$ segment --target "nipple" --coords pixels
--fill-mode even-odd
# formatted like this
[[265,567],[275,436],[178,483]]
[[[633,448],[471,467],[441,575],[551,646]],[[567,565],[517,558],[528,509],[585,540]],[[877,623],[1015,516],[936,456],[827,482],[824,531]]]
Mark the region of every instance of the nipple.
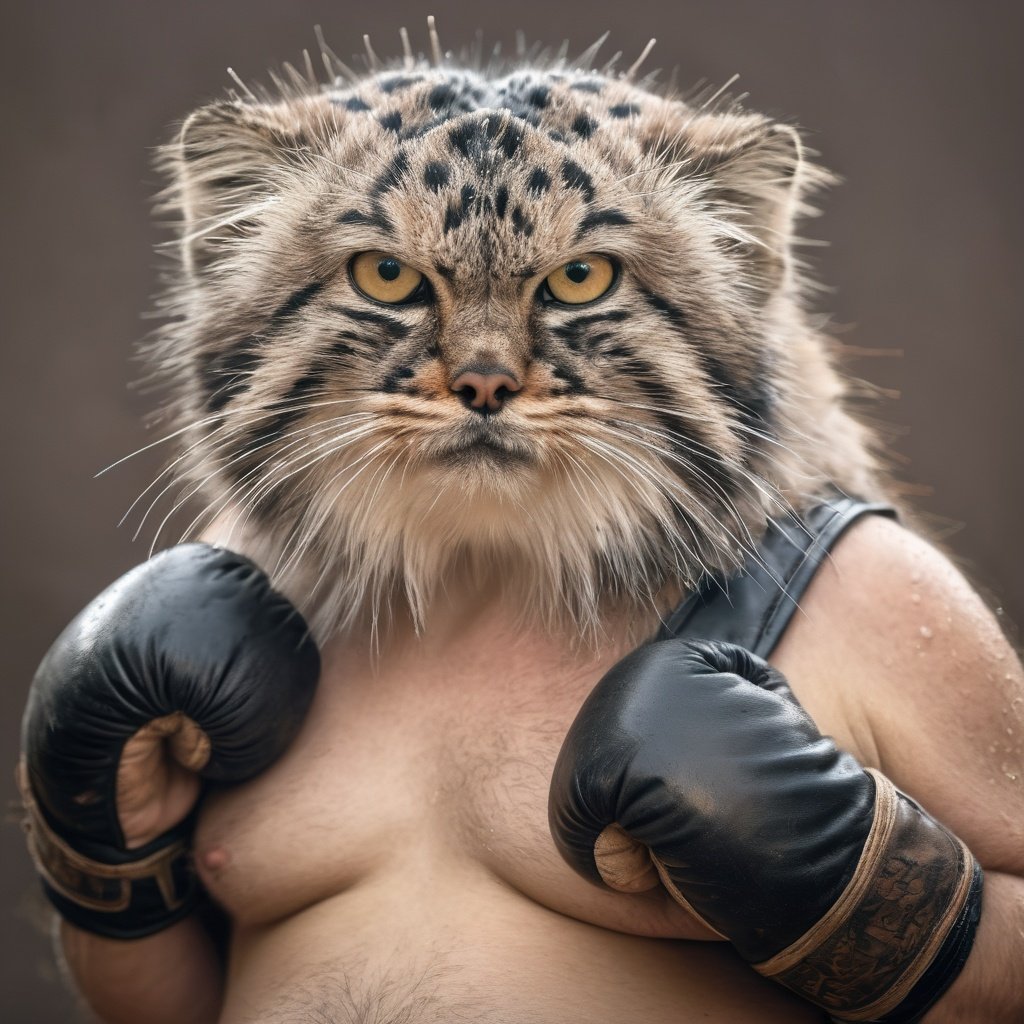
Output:
[[229,852],[224,846],[214,846],[202,852],[199,856],[200,861],[203,868],[210,872],[218,872],[224,868],[230,863],[231,857]]

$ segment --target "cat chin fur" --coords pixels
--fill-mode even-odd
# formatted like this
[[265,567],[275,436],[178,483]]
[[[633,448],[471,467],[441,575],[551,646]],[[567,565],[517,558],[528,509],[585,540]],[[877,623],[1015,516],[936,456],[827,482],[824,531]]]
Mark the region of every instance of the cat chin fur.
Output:
[[733,522],[702,520],[691,532],[680,528],[661,489],[611,474],[600,478],[578,475],[573,481],[552,472],[529,471],[528,480],[492,473],[490,483],[481,478],[453,481],[448,471],[422,468],[393,471],[394,480],[379,489],[373,502],[331,500],[327,490],[311,498],[318,527],[307,542],[244,525],[237,512],[223,513],[205,537],[254,559],[301,611],[319,643],[338,635],[368,630],[378,643],[395,621],[410,620],[418,633],[428,627],[434,602],[456,581],[471,592],[498,596],[517,618],[516,628],[545,630],[590,647],[601,642],[612,619],[617,633],[635,628],[638,642],[704,570],[727,571],[739,567],[771,510],[750,503]]

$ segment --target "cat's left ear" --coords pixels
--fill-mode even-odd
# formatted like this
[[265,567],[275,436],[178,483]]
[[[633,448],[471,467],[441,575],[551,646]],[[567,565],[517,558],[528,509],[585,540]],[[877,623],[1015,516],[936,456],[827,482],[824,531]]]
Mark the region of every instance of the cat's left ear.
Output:
[[702,205],[712,210],[730,234],[730,248],[747,268],[751,282],[766,299],[789,282],[793,263],[794,223],[800,215],[815,212],[805,203],[808,191],[829,181],[829,175],[808,161],[799,133],[789,125],[774,123],[756,114],[696,114],[690,111],[665,133],[672,141],[670,158],[676,166],[675,176],[698,183]]

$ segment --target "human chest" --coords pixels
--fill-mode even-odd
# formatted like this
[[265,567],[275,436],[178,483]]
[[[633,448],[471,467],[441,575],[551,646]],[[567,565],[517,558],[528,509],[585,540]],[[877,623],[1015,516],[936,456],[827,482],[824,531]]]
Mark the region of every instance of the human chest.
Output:
[[319,691],[304,728],[286,755],[260,777],[242,786],[209,794],[197,832],[196,857],[206,886],[240,924],[264,925],[376,879],[406,871],[425,856],[446,871],[484,873],[541,905],[582,921],[630,934],[683,938],[707,937],[707,933],[660,890],[632,896],[601,890],[574,874],[560,859],[549,834],[547,814],[548,786],[561,743],[582,702],[604,672],[632,645],[620,640],[585,648],[537,631],[515,629],[497,612],[475,616],[465,628],[411,637],[373,653],[369,645],[349,642],[327,646]]

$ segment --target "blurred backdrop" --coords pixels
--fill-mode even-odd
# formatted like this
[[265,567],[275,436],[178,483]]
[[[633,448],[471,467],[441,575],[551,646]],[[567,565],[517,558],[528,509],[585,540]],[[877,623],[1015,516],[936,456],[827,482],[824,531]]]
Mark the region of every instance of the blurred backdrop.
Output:
[[[844,176],[808,232],[830,244],[813,252],[820,279],[830,288],[819,299],[850,345],[889,353],[861,358],[854,371],[892,393],[876,414],[894,429],[902,476],[922,490],[916,504],[1012,621],[1024,615],[1021,345],[1022,217],[1022,5],[1004,2],[784,0],[565,0],[477,6],[453,0],[390,3],[101,0],[6,1],[0,33],[4,147],[0,167],[3,237],[0,440],[3,446],[0,793],[12,809],[18,725],[27,685],[41,654],[70,617],[103,586],[144,556],[151,533],[135,544],[116,522],[161,466],[160,451],[144,453],[97,480],[96,471],[151,440],[140,424],[149,400],[131,389],[133,344],[142,336],[158,266],[151,249],[163,236],[148,211],[159,182],[151,167],[152,151],[192,107],[221,95],[228,64],[247,80],[282,60],[299,61],[317,22],[343,59],[359,50],[366,31],[381,54],[399,50],[398,27],[408,25],[417,49],[426,49],[425,16],[436,14],[445,48],[461,48],[481,29],[485,40],[513,48],[515,29],[555,45],[568,36],[576,53],[609,28],[607,55],[620,48],[630,62],[652,35],[659,41],[647,66],[678,67],[680,84],[724,83],[736,73],[749,106],[803,125],[826,165]],[[55,1024],[78,1020],[50,959],[43,908],[11,809],[0,837],[0,1018],[11,1024]]]

